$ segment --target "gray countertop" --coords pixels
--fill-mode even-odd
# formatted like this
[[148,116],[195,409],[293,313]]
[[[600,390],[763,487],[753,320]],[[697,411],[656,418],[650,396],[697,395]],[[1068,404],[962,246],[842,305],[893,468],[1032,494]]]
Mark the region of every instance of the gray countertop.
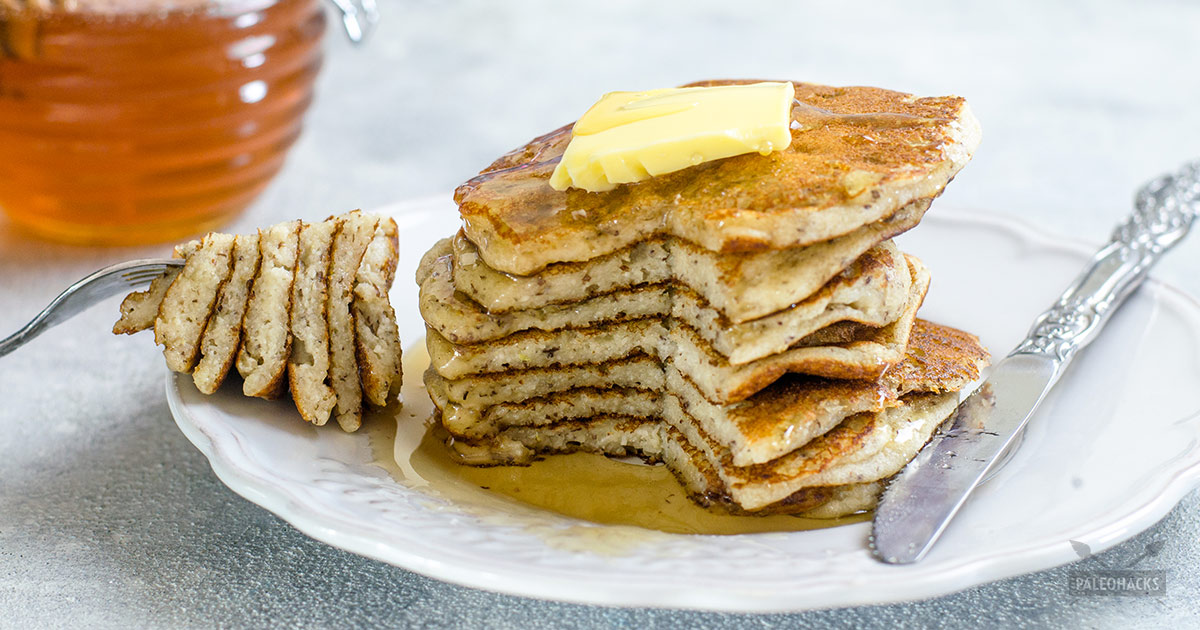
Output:
[[[968,97],[984,126],[984,142],[976,157],[937,203],[1008,213],[1059,234],[1100,242],[1126,210],[1137,184],[1200,153],[1200,5],[1181,1],[1068,3],[1012,2],[803,3],[799,2],[448,2],[384,0],[382,25],[368,45],[354,50],[331,28],[317,102],[282,174],[250,211],[228,228],[236,232],[296,216],[307,218],[448,191],[501,153],[578,115],[604,91],[667,86],[700,78],[749,76],[889,87],[926,95],[956,93]],[[1156,526],[1082,565],[1166,570],[1168,587],[1163,597],[1086,597],[1067,594],[1067,567],[1019,577],[920,603],[757,617],[643,609],[624,610],[543,602],[452,586],[319,544],[225,488],[174,425],[164,399],[162,358],[149,335],[119,338],[108,334],[118,302],[112,299],[0,361],[0,627],[410,626],[415,627],[901,627],[966,622],[1022,627],[1187,627],[1200,610],[1200,500],[1194,492]],[[164,247],[89,250],[31,240],[0,219],[0,332],[17,328],[69,283],[103,264],[166,251]],[[1200,295],[1200,243],[1188,242],[1155,274]]]

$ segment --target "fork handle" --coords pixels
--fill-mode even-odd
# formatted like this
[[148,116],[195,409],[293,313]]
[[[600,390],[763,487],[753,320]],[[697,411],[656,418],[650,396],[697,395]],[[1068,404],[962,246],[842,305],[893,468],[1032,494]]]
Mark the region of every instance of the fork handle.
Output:
[[58,296],[47,308],[42,311],[33,319],[15,333],[0,341],[0,357],[7,355],[50,328],[78,313],[81,309],[68,313],[57,308],[56,304],[63,302],[68,294],[69,290]]
[[38,327],[36,320],[25,326],[12,335],[0,341],[0,357],[7,355],[40,333],[46,327]]
[[1062,295],[1056,304],[1037,318],[1028,335],[1010,354],[1036,354],[1051,357],[1062,367],[1082,348],[1094,339],[1112,314],[1144,279],[1152,266],[1188,233],[1200,202],[1200,161],[1187,164],[1176,174],[1163,176],[1148,183],[1136,194],[1134,211],[1115,230],[1109,242],[1099,250],[1081,274]]
[[176,259],[150,260],[141,260],[118,263],[101,269],[74,283],[60,294],[28,323],[16,332],[0,341],[0,357],[7,355],[50,328],[69,319],[99,301],[137,288],[148,281],[155,269],[147,269],[147,263],[153,263],[162,267],[159,275],[168,268],[183,265],[183,260]]

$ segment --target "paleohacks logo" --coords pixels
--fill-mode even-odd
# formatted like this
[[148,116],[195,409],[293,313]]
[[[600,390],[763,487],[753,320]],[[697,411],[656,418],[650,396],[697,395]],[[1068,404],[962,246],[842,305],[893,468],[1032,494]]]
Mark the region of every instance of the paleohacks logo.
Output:
[[1067,577],[1069,594],[1077,596],[1151,596],[1160,597],[1166,594],[1166,570],[1161,570],[1136,568],[1140,563],[1161,553],[1165,543],[1161,541],[1154,541],[1146,545],[1143,550],[1127,561],[1116,563],[1120,566],[1113,566],[1111,554],[1104,557],[1094,556],[1090,548],[1086,543],[1072,540],[1070,542],[1075,552],[1082,560],[1092,558],[1094,567],[1071,571]]

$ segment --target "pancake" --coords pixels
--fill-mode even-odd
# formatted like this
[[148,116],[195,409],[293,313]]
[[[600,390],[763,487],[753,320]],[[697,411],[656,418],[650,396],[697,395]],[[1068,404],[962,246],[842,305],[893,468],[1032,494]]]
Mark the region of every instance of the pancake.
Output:
[[591,452],[614,456],[639,456],[650,462],[658,462],[662,452],[662,424],[657,420],[621,415],[605,415],[582,420],[570,420],[536,428],[518,427],[508,429],[487,441],[477,442],[455,438],[448,440],[459,463],[478,466],[507,465],[525,465],[544,455],[577,452]]
[[318,223],[304,223],[299,234],[299,252],[291,297],[290,324],[291,347],[287,365],[288,384],[296,407],[304,421],[320,426],[327,422],[335,404],[336,395],[329,383],[330,354],[329,349],[329,325],[326,318],[326,307],[328,295],[328,273],[333,237],[341,222],[337,218]]
[[423,374],[431,395],[437,390],[445,392],[445,400],[457,405],[479,409],[492,405],[509,402],[518,402],[576,388],[627,388],[660,391],[665,385],[665,376],[661,362],[655,357],[639,353],[620,359],[600,364],[583,364],[482,374],[460,379],[450,380],[443,378],[431,367]]
[[915,258],[908,257],[909,267],[912,274],[912,287],[904,310],[896,321],[881,327],[869,327],[844,322],[816,331],[802,339],[789,349],[742,365],[734,365],[717,353],[694,331],[683,325],[671,326],[670,341],[674,351],[671,357],[672,363],[695,383],[709,400],[720,403],[742,401],[787,374],[804,374],[828,378],[847,379],[873,379],[879,377],[891,366],[901,361],[915,320],[930,283],[928,272]]
[[664,424],[663,459],[688,491],[692,499],[702,506],[737,515],[758,515],[789,514],[812,518],[832,519],[869,510],[875,507],[885,485],[883,481],[876,481],[830,486],[810,486],[799,490],[776,502],[749,511],[733,501],[718,472],[700,450],[688,442],[687,438],[672,426]]
[[470,380],[478,375],[536,368],[609,362],[636,353],[645,353],[672,363],[692,380],[710,401],[724,403],[745,399],[789,372],[836,378],[868,379],[878,377],[890,365],[902,361],[905,344],[928,285],[928,274],[916,259],[909,258],[909,271],[914,275],[907,306],[897,321],[879,328],[857,327],[849,337],[815,345],[805,338],[788,350],[740,365],[732,365],[687,325],[675,319],[648,318],[582,328],[551,331],[525,331],[489,342],[467,345],[451,343],[434,330],[428,330],[426,340],[433,368],[443,377],[453,380]]
[[614,456],[638,456],[650,462],[665,462],[697,502],[731,512],[750,514],[793,513],[828,519],[870,508],[883,487],[879,482],[897,473],[920,449],[957,404],[957,394],[945,394],[916,394],[904,397],[895,407],[876,413],[857,414],[803,448],[775,461],[745,468],[731,465],[725,452],[702,433],[675,407],[668,405],[669,423],[629,416],[608,415],[582,420],[564,421],[545,426],[508,428],[493,439],[479,442],[453,438],[447,442],[461,464],[473,465],[524,465],[544,455],[574,452],[591,452]]
[[509,438],[501,443],[476,443],[454,439],[449,442],[449,448],[460,463],[467,465],[495,465],[496,453],[502,453],[506,461],[523,461],[540,456],[573,452],[590,452],[612,456],[637,456],[649,463],[662,462],[671,470],[692,499],[703,506],[734,514],[747,515],[789,514],[813,518],[836,518],[874,508],[884,485],[879,481],[833,486],[811,486],[800,490],[780,501],[749,511],[733,502],[716,470],[699,449],[691,445],[683,434],[669,425],[628,416],[611,415],[584,422],[559,423],[536,435],[525,433],[511,436],[528,440],[528,444]]
[[535,427],[555,424],[561,421],[610,415],[624,415],[646,419],[660,418],[665,391],[627,387],[577,387],[519,401],[513,401],[478,407],[451,401],[447,381],[433,373],[426,373],[426,387],[441,412],[442,424],[450,435],[469,440],[479,440],[494,436],[510,427]]
[[[671,281],[689,287],[731,322],[740,323],[768,315],[806,299],[873,247],[917,225],[929,205],[931,199],[920,199],[901,208],[891,216],[831,240],[788,249],[716,254],[677,238],[653,238],[584,262],[556,263],[532,275],[520,276],[492,269],[481,259],[478,248],[460,232],[452,241],[454,252],[454,285],[491,314],[573,303],[622,288]],[[428,253],[422,269],[430,262]]]
[[[182,267],[172,267],[163,274],[152,280],[146,290],[127,294],[119,307],[120,315],[112,330],[113,334],[132,334],[153,327],[162,300],[170,286],[182,270]],[[172,258],[185,259],[199,248],[201,241],[193,241],[174,247]]]
[[333,414],[342,428],[360,426],[363,393],[359,378],[356,351],[355,323],[351,311],[355,278],[365,252],[375,233],[378,222],[377,216],[363,214],[357,210],[342,216],[331,247],[326,315],[328,324],[330,360],[329,379],[336,396]]
[[905,358],[877,380],[848,380],[815,378],[799,375],[785,377],[746,400],[729,405],[713,405],[679,370],[667,369],[666,387],[702,429],[730,451],[735,466],[744,466],[770,461],[803,445],[854,414],[880,411],[892,407],[902,397],[915,392],[938,393],[957,392],[978,378],[989,356],[975,336],[956,329],[917,319],[905,351]]
[[[687,411],[690,417],[731,452],[736,465],[742,466],[770,461],[797,448],[828,431],[848,417],[858,413],[878,411],[893,405],[898,397],[898,388],[881,380],[852,381],[801,377],[781,380],[747,400],[730,405],[716,405],[706,400],[688,379],[675,370],[667,370],[668,388],[676,399],[674,404]],[[663,409],[658,416],[665,417],[665,400]]]
[[162,346],[168,368],[177,372],[191,372],[197,360],[202,336],[221,288],[227,281],[231,272],[231,255],[234,239],[229,235],[211,233],[204,237],[198,250],[188,257],[184,267],[163,295],[154,324],[155,342]]
[[162,300],[170,286],[183,270],[180,266],[168,270],[162,275],[153,280],[146,290],[128,294],[122,301],[120,308],[120,317],[114,325],[112,332],[116,334],[132,334],[153,327]]
[[397,230],[394,220],[355,211],[314,223],[288,221],[242,236],[213,233],[175,248],[174,256],[186,260],[183,266],[169,269],[145,290],[126,295],[113,333],[126,334],[153,327],[172,371],[191,372],[198,391],[214,394],[234,364],[243,378],[242,391],[251,397],[278,398],[288,391],[302,419],[321,426],[333,415],[342,429],[351,432],[360,427],[363,400],[384,407],[397,395],[401,379],[400,340],[389,296],[397,262]]
[[254,282],[243,320],[242,343],[236,359],[236,366],[243,379],[243,393],[248,396],[275,398],[282,394],[286,383],[284,376],[292,342],[289,323],[301,222],[297,220],[275,225],[260,233],[260,267]]
[[241,328],[249,297],[252,280],[258,271],[260,258],[258,234],[236,236],[234,241],[232,269],[228,281],[222,286],[216,306],[206,327],[201,342],[201,357],[192,373],[194,385],[205,394],[213,394],[224,380],[233,362],[241,340]]
[[651,284],[616,290],[577,302],[493,314],[456,289],[453,279],[453,256],[448,239],[438,243],[425,258],[417,275],[421,287],[419,305],[424,320],[447,340],[457,344],[472,344],[495,340],[526,330],[552,331],[569,328],[584,328],[598,324],[669,315],[687,324],[733,364],[741,364],[783,351],[817,330],[842,320],[876,327],[898,320],[908,301],[912,278],[904,257],[890,240],[871,248],[818,291],[799,303],[755,320],[734,324],[706,303],[701,296],[681,284]]
[[778,381],[747,400],[725,406],[708,402],[691,382],[668,363],[662,388],[612,387],[579,387],[530,398],[487,405],[451,400],[449,382],[433,373],[426,374],[427,389],[442,412],[442,422],[451,435],[471,440],[486,439],[512,427],[540,427],[562,421],[608,415],[622,415],[648,419],[665,417],[666,397],[671,397],[705,432],[728,450],[736,467],[764,463],[795,450],[855,414],[880,411],[895,405],[902,396],[915,392],[956,392],[978,377],[988,355],[973,335],[918,319],[904,361],[875,381],[852,381],[793,376]]
[[735,466],[728,451],[700,429],[697,423],[668,399],[666,421],[685,435],[690,443],[698,446],[720,475],[733,502],[743,509],[750,511],[784,500],[796,492],[810,487],[831,486],[878,481],[891,476],[904,467],[928,440],[938,425],[954,411],[958,403],[957,392],[939,394],[912,394],[901,399],[898,405],[879,412],[857,414],[796,450],[766,463],[743,467]]
[[702,506],[722,512],[738,515],[760,516],[786,514],[818,519],[833,519],[873,509],[884,489],[884,483],[879,481],[830,486],[811,486],[800,490],[777,502],[748,511],[734,502],[725,488],[719,475],[699,450],[690,444],[684,436],[672,427],[664,424],[664,460],[688,491],[692,499]]
[[[571,138],[570,125],[535,139],[504,156],[455,190],[467,237],[480,248],[480,255],[493,269],[526,276],[557,262],[590,260],[660,234],[679,237],[707,250],[727,252],[790,248],[829,240],[889,216],[912,201],[937,195],[969,159],[980,139],[979,125],[962,97],[923,97],[870,87],[831,87],[796,82],[791,143],[788,148],[765,155],[747,154],[709,162],[597,194],[577,189],[556,192],[547,182]],[[746,81],[720,81],[693,85],[742,83]]]
[[[402,378],[401,351],[398,329],[388,293],[394,279],[397,260],[397,226],[392,218],[381,218],[356,270],[351,308],[354,323],[356,355],[363,394],[370,404],[383,407],[399,390]],[[353,419],[347,418],[342,427],[348,431],[358,427]]]

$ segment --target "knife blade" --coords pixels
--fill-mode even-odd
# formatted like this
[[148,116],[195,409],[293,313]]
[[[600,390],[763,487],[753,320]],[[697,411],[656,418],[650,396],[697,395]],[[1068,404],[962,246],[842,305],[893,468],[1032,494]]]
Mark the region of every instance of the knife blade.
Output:
[[906,564],[919,561],[932,547],[974,491],[1005,454],[1079,350],[1094,340],[1110,317],[1144,279],[1149,269],[1187,234],[1200,203],[1200,161],[1187,164],[1175,174],[1162,176],[1144,185],[1135,196],[1134,212],[1117,227],[1108,243],[1100,249],[1056,303],[1036,319],[1026,338],[992,369],[986,381],[961,403],[933,438],[887,486],[876,509],[869,545],[876,559],[889,564]]

